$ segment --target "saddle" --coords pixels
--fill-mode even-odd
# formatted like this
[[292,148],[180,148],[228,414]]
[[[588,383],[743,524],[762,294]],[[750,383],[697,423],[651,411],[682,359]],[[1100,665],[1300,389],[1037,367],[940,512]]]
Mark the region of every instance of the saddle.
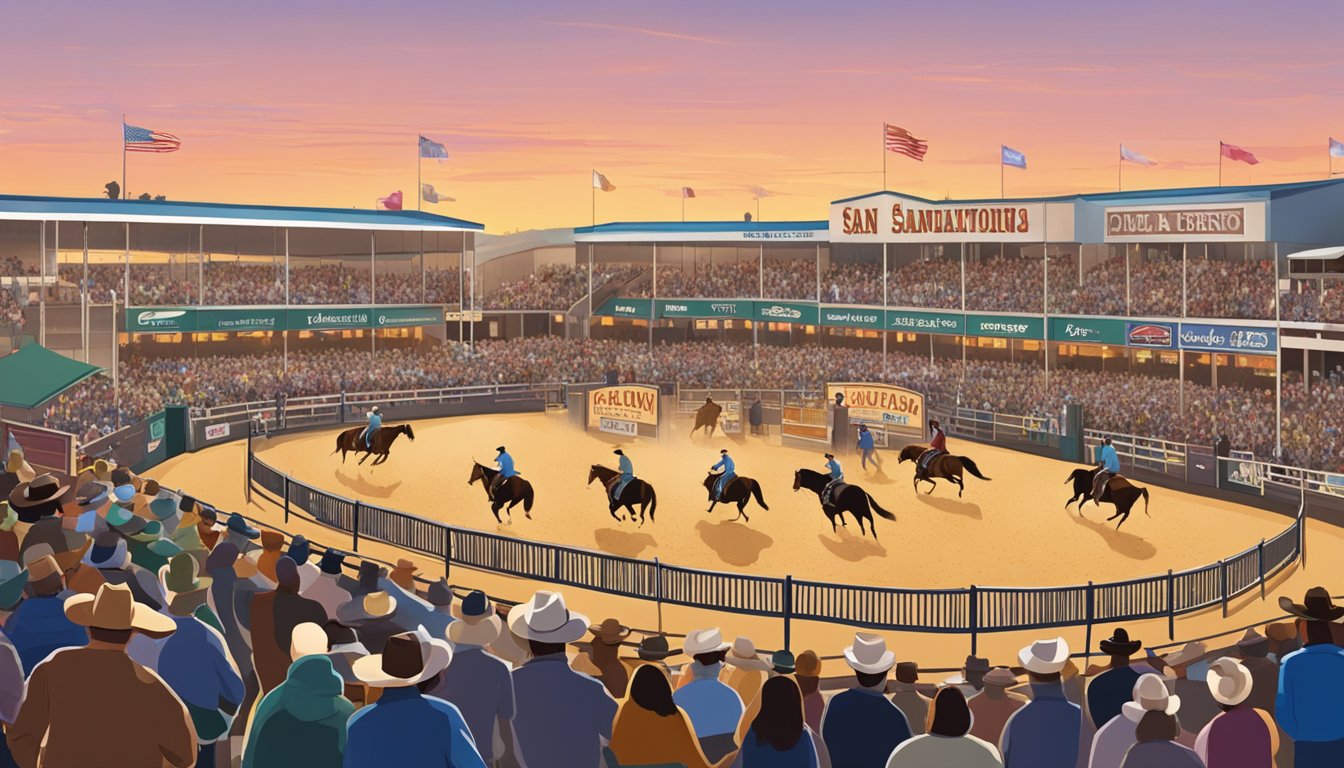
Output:
[[921,453],[917,461],[918,468],[921,475],[926,474],[932,461],[939,456],[946,454],[946,451],[930,448]]
[[828,498],[825,499],[825,503],[829,504],[833,504],[835,500],[843,491],[849,487],[849,483],[842,481],[832,486],[829,493]]

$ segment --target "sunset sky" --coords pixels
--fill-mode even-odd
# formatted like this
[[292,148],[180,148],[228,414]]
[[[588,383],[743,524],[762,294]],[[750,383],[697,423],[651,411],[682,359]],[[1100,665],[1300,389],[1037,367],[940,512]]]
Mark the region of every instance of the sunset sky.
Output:
[[0,7],[0,193],[93,196],[121,173],[120,120],[180,136],[183,149],[172,155],[131,155],[127,188],[183,200],[372,207],[377,197],[398,189],[414,200],[417,132],[446,144],[451,160],[424,162],[424,179],[459,201],[425,208],[484,223],[490,232],[590,223],[590,169],[604,171],[618,190],[597,195],[598,221],[678,219],[682,185],[695,187],[687,218],[734,219],[755,208],[750,188],[764,186],[763,219],[822,219],[831,200],[881,188],[881,125],[889,120],[930,141],[925,163],[889,155],[887,187],[931,198],[998,196],[1000,143],[1025,152],[1029,170],[1007,169],[1007,194],[1021,196],[1115,189],[1119,142],[1160,161],[1158,168],[1125,167],[1125,188],[1215,184],[1219,139],[1255,152],[1261,165],[1225,164],[1224,183],[1269,183],[1325,177],[1327,137],[1344,138],[1344,69],[1338,0],[1277,3],[1130,0],[1126,2],[699,2],[493,2],[296,0],[181,2],[43,0]]

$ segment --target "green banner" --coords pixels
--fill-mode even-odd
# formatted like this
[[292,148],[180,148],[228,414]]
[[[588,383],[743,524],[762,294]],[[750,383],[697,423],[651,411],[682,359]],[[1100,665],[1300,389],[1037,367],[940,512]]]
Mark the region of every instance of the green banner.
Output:
[[805,325],[817,325],[819,320],[819,311],[817,305],[791,302],[781,302],[759,301],[755,303],[755,319],[766,322],[780,322]]
[[1100,318],[1052,317],[1049,321],[1049,339],[1054,341],[1116,345],[1126,345],[1126,324],[1124,320]]
[[926,312],[888,309],[886,313],[886,328],[890,330],[953,335],[963,335],[965,331],[965,316],[959,313],[943,312]]
[[388,328],[415,327],[431,325],[438,325],[444,323],[444,309],[439,306],[410,306],[406,307],[378,307],[373,314],[373,328]]
[[594,315],[646,319],[650,318],[652,311],[652,299],[636,298],[613,297],[604,302],[598,309],[594,310]]
[[1044,320],[1040,317],[1001,315],[990,315],[968,314],[966,318],[967,334],[973,336],[1030,339],[1044,339]]
[[202,332],[245,332],[285,330],[285,309],[249,308],[241,309],[200,310],[196,312],[196,330]]
[[330,307],[290,308],[287,312],[287,328],[291,330],[339,330],[370,328],[373,316],[373,308],[354,306],[352,307]]
[[829,307],[822,306],[820,324],[824,326],[841,327],[849,327],[879,330],[883,329],[885,317],[884,309],[875,308]]
[[260,331],[372,329],[439,325],[444,322],[444,311],[440,305],[392,305],[388,306],[312,307],[231,307],[223,308],[201,307],[133,307],[126,310],[126,328],[129,333],[253,332]]
[[163,307],[146,308],[141,306],[125,309],[125,326],[128,333],[169,333],[192,332],[196,330],[196,310],[191,308]]
[[751,318],[753,302],[741,300],[676,299],[668,300],[659,299],[656,303],[658,316],[662,318]]

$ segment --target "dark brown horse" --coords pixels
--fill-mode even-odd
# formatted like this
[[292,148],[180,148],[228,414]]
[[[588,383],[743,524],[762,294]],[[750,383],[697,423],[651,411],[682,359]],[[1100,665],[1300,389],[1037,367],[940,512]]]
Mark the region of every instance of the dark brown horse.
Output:
[[[851,484],[842,484],[835,489],[831,506],[823,505],[823,511],[829,518],[835,532],[837,516],[841,525],[847,525],[842,514],[847,511],[851,513],[859,524],[862,536],[864,532],[864,520],[868,520],[868,526],[876,541],[877,535],[872,515],[874,511],[881,517],[888,520],[896,520],[895,516],[880,506],[872,496],[859,486]],[[820,501],[824,491],[830,480],[830,475],[803,468],[796,470],[793,488],[795,492],[805,487],[817,494]]]
[[530,511],[533,505],[534,493],[530,482],[517,475],[506,480],[492,493],[491,488],[500,471],[486,466],[473,461],[473,468],[467,485],[480,481],[491,504],[491,510],[499,523],[505,522],[499,517],[502,507],[509,518],[507,524],[512,525],[511,511],[518,503],[523,502],[526,518],[531,519]]
[[348,452],[362,453],[366,455],[357,463],[362,464],[372,455],[377,456],[370,466],[382,464],[387,460],[391,446],[400,435],[406,434],[412,442],[416,439],[410,423],[393,426],[384,426],[375,434],[371,446],[366,441],[364,435],[366,427],[356,427],[343,431],[337,437],[335,451],[341,452],[343,464]]
[[621,475],[619,471],[600,465],[591,465],[587,483],[589,485],[597,479],[604,488],[611,516],[618,521],[625,521],[625,515],[618,516],[615,511],[623,505],[628,511],[630,520],[634,521],[636,513],[633,505],[639,504],[639,525],[643,526],[646,509],[649,522],[653,523],[657,504],[655,491],[650,484],[639,478],[632,478],[617,498],[612,498],[612,492]]
[[722,406],[707,398],[706,403],[697,409],[695,423],[690,435],[694,436],[696,432],[704,428],[708,428],[708,436],[712,437],[717,426],[722,410]]
[[1081,517],[1083,505],[1090,499],[1098,504],[1102,502],[1115,504],[1116,513],[1106,520],[1108,521],[1120,518],[1117,529],[1125,522],[1140,496],[1145,500],[1145,514],[1149,514],[1148,509],[1149,492],[1147,488],[1134,485],[1127,478],[1117,475],[1109,479],[1099,499],[1093,499],[1091,495],[1094,485],[1097,468],[1086,469],[1078,468],[1071,473],[1066,481],[1073,484],[1073,495],[1066,503],[1066,510],[1075,500],[1079,501],[1078,510]]
[[718,499],[713,498],[713,490],[715,482],[719,479],[720,473],[710,472],[703,483],[710,495],[710,506],[707,512],[712,512],[714,507],[718,503],[736,503],[738,508],[738,518],[750,521],[744,510],[753,495],[758,504],[765,510],[770,510],[763,498],[760,484],[754,479],[739,475],[730,480],[723,489]]
[[[968,457],[944,454],[933,459],[927,468],[923,479],[933,486],[927,494],[931,494],[936,487],[935,477],[948,479],[958,486],[958,496],[961,497],[964,487],[963,470],[980,479],[988,481],[992,479],[982,475],[975,462]],[[917,463],[921,455],[928,450],[928,446],[912,444],[904,447],[899,454],[899,463],[909,460]],[[917,493],[920,476],[917,468],[913,484]]]

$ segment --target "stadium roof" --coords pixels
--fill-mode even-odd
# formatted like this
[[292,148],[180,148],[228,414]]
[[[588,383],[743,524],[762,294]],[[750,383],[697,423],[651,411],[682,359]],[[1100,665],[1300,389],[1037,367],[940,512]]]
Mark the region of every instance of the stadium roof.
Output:
[[86,364],[61,355],[35,343],[30,343],[20,348],[17,352],[0,358],[0,381],[5,383],[0,389],[0,405],[31,409],[35,408],[78,383],[102,370],[96,366]]
[[823,220],[782,222],[738,221],[636,222],[616,222],[573,229],[576,241],[634,242],[671,241],[777,241],[825,239],[829,224]]
[[1072,202],[1077,201],[1122,204],[1128,201],[1141,202],[1162,199],[1174,199],[1203,197],[1216,198],[1231,197],[1265,199],[1284,196],[1344,184],[1344,179],[1333,179],[1263,185],[1221,186],[1118,191],[1097,193],[1081,193],[1049,197],[1015,198],[992,198],[935,200],[890,190],[873,192],[832,201],[833,205],[867,198],[880,194],[892,194],[930,204],[989,204],[1047,202]]
[[126,200],[0,195],[0,220],[63,221],[199,224],[244,226],[282,226],[308,228],[419,231],[480,231],[485,228],[479,223],[417,211],[401,211],[256,205],[172,201]]

